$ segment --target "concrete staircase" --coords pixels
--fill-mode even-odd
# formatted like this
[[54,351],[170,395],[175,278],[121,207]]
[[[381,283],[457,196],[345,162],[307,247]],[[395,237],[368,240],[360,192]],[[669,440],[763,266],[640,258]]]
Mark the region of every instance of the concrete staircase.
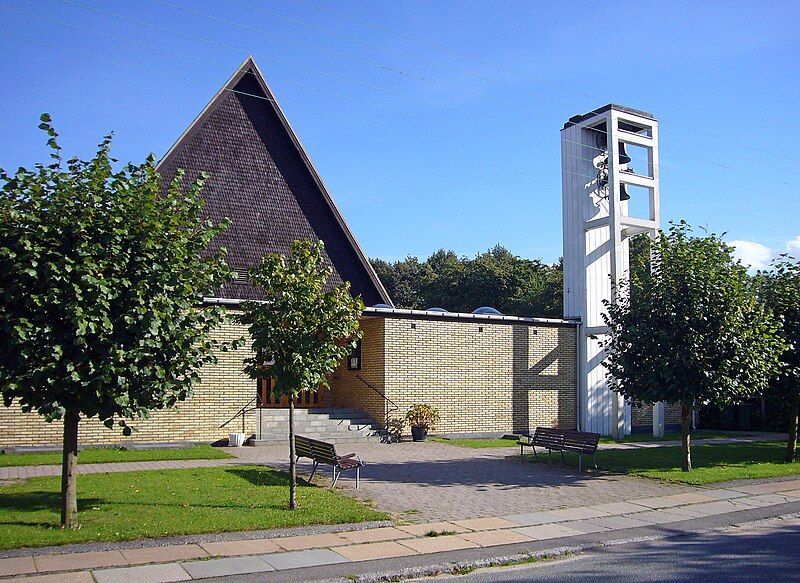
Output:
[[[356,409],[336,408],[319,408],[317,409],[295,409],[295,433],[311,438],[334,443],[378,442],[387,441],[387,432],[364,412]],[[265,445],[288,444],[288,409],[270,408],[256,409],[256,436],[250,443],[256,446]]]

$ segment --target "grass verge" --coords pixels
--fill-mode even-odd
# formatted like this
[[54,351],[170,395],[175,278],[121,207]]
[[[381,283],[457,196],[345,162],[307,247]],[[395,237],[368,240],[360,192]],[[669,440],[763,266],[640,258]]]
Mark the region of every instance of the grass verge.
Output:
[[[677,446],[641,449],[614,449],[598,450],[596,458],[599,469],[675,482],[699,485],[737,480],[800,475],[800,462],[788,463],[782,461],[786,444],[777,442],[764,442],[704,445],[696,445],[691,447],[693,469],[689,472],[681,472],[681,448]],[[577,466],[578,455],[566,453],[567,464]],[[590,467],[592,462],[584,457],[584,467]],[[538,458],[546,464],[546,454]],[[561,455],[554,453],[554,464]]]
[[[451,438],[431,437],[431,441],[439,442],[461,447],[479,449],[483,448],[512,447],[517,445],[517,439],[487,438]],[[680,440],[681,436],[679,431],[665,433],[663,437],[657,438],[650,434],[633,434],[625,437],[621,442],[626,443]],[[705,431],[701,430],[692,432],[692,439],[726,438],[735,437],[745,437],[753,435],[752,433],[716,431]],[[613,438],[605,436],[601,438],[601,443],[617,443]]]
[[302,484],[298,489],[299,508],[294,511],[288,509],[288,475],[259,465],[175,470],[108,473],[77,476],[80,530],[62,531],[59,527],[60,479],[56,477],[33,478],[25,481],[0,486],[0,548],[5,549],[85,542],[129,540],[173,535],[254,530],[321,524],[346,523],[388,519],[387,515],[372,509],[331,489]]
[[510,446],[517,447],[517,439],[505,439],[477,438],[473,439],[467,438],[441,438],[435,437],[430,439],[431,441],[448,444],[453,446],[477,449],[486,448],[506,447]]
[[[175,460],[210,459],[221,459],[234,457],[222,450],[208,445],[197,445],[192,447],[148,449],[131,449],[111,447],[81,449],[78,458],[79,464]],[[0,467],[46,465],[60,465],[62,461],[62,452],[44,452],[42,453],[6,453],[0,454]]]
[[[649,442],[668,441],[681,441],[681,435],[680,431],[665,432],[664,437],[655,437],[651,433],[631,434],[618,441],[624,443]],[[749,432],[734,432],[701,430],[696,430],[692,432],[692,440],[704,439],[721,438],[750,437],[757,434]],[[618,443],[612,437],[606,436],[602,436],[600,442],[603,443]]]

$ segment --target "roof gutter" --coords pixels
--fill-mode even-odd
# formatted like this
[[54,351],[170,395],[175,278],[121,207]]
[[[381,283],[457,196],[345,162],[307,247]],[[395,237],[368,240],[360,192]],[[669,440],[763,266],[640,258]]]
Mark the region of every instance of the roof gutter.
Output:
[[[362,316],[373,317],[403,317],[446,320],[478,321],[496,323],[517,323],[551,325],[569,325],[576,326],[580,325],[580,318],[567,318],[561,319],[499,315],[433,311],[393,308],[385,308],[367,307],[362,312]],[[252,301],[256,303],[264,303],[260,300],[247,300],[211,297],[203,297],[203,304],[238,306],[248,301]]]

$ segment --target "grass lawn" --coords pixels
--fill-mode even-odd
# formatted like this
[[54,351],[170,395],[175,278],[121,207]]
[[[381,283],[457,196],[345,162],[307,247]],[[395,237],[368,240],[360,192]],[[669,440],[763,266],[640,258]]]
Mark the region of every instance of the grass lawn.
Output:
[[[431,437],[431,441],[449,444],[454,446],[478,449],[515,446],[517,445],[517,439],[486,438],[451,438]],[[641,442],[680,440],[681,436],[679,431],[675,432],[666,432],[663,438],[657,438],[650,434],[633,434],[625,437],[622,441],[626,443]],[[715,431],[705,431],[701,430],[692,432],[692,439],[704,439],[726,437],[739,437],[752,435],[752,433]],[[613,438],[605,436],[600,439],[600,443],[616,443]]]
[[[680,431],[665,432],[663,437],[655,437],[650,433],[639,433],[629,435],[619,441],[625,443],[663,441],[681,441],[681,435]],[[750,432],[732,432],[704,430],[696,430],[692,432],[692,440],[702,439],[719,438],[744,437],[755,435]],[[603,443],[616,443],[614,439],[608,436],[602,436],[600,442]]]
[[432,437],[430,441],[449,444],[454,446],[478,449],[483,448],[492,448],[513,446],[517,446],[517,439],[505,439],[477,438],[473,439],[465,438],[446,438]]
[[[676,482],[698,485],[744,479],[765,478],[794,475],[800,475],[800,462],[786,463],[782,461],[786,446],[785,442],[757,442],[751,443],[705,445],[692,445],[692,458],[693,468],[691,472],[680,471],[681,448],[677,446],[626,450],[598,450],[596,457],[599,469]],[[577,466],[577,455],[566,453],[567,464]],[[553,463],[560,463],[560,454],[553,453]],[[591,461],[584,458],[584,467],[591,467]],[[546,464],[546,454],[538,459]]]
[[[206,459],[220,459],[233,457],[221,449],[206,445],[197,445],[192,447],[172,448],[148,449],[100,448],[88,448],[80,450],[78,458],[79,464],[145,461]],[[62,452],[46,452],[44,453],[6,453],[0,454],[0,467],[36,465],[60,465],[62,461]]]
[[387,519],[386,515],[328,488],[309,486],[301,481],[298,490],[299,510],[288,511],[288,475],[262,466],[228,466],[211,468],[109,473],[77,476],[80,530],[62,531],[59,526],[60,477],[42,477],[0,486],[0,545],[1,549],[96,541],[113,541],[186,534],[254,530],[317,524],[345,523]]

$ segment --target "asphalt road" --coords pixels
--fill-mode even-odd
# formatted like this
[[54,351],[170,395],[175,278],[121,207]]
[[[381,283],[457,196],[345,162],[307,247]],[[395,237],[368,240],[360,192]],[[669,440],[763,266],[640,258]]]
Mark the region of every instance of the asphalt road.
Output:
[[623,581],[652,582],[700,582],[704,583],[768,581],[772,583],[800,581],[800,519],[791,519],[719,532],[687,536],[676,539],[618,545],[568,558],[509,568],[480,570],[468,575],[446,579],[460,583],[598,582]]

